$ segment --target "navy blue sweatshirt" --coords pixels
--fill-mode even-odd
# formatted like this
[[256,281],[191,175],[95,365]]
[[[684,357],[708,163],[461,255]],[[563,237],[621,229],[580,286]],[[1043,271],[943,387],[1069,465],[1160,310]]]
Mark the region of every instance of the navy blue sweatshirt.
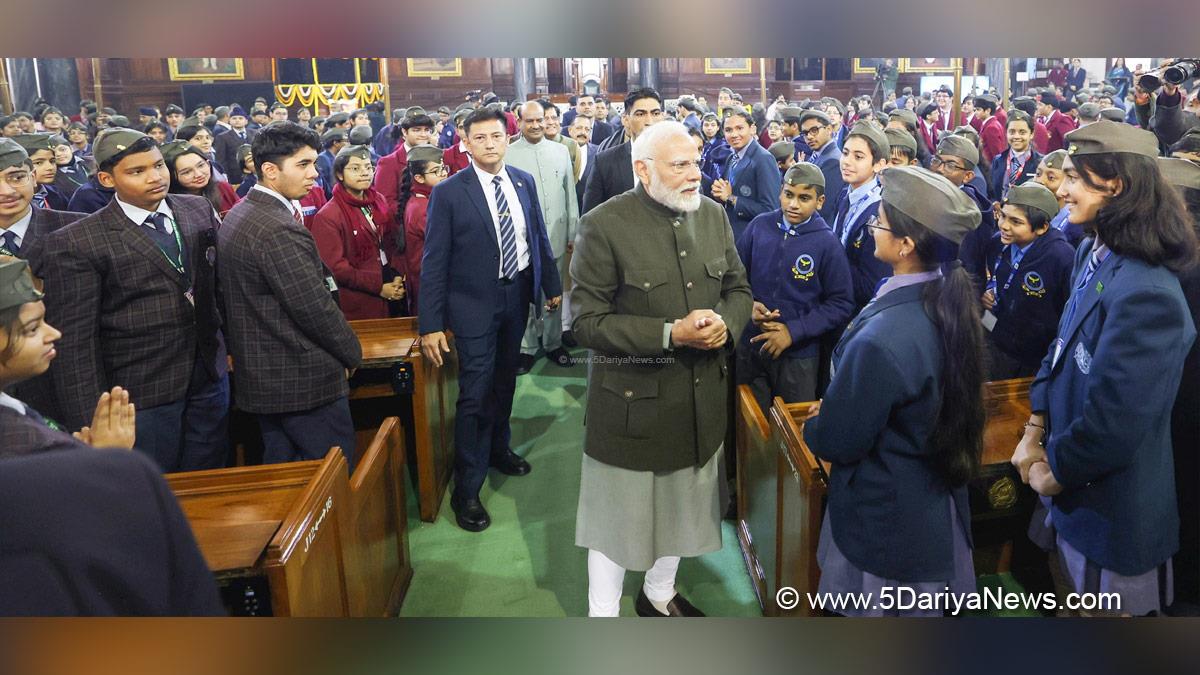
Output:
[[1071,277],[1075,252],[1061,231],[1049,227],[1048,232],[1034,240],[1015,270],[1011,264],[1010,246],[1001,245],[998,233],[991,243],[996,258],[994,278],[996,301],[992,311],[997,320],[991,334],[992,341],[1001,351],[1019,361],[1023,366],[1038,367],[1057,334],[1059,319],[1072,290]]
[[[779,321],[786,324],[794,344],[781,356],[791,358],[818,357],[820,337],[831,331],[839,329],[849,321],[855,308],[850,270],[843,247],[817,212],[807,222],[793,226],[786,222],[781,209],[755,216],[737,243],[738,254],[747,270],[754,299],[762,303],[770,310],[780,310]],[[742,335],[743,343],[762,332],[751,322]],[[786,234],[781,225],[789,230]]]

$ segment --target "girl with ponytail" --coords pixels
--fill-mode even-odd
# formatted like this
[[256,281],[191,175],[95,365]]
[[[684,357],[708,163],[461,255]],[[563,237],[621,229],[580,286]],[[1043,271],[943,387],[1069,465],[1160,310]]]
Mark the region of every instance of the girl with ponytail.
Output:
[[[875,257],[893,269],[867,305],[851,323],[833,351],[832,380],[817,413],[804,426],[805,441],[817,456],[832,462],[828,503],[819,543],[820,593],[872,593],[881,600],[883,587],[907,587],[918,593],[975,592],[967,482],[979,466],[985,417],[982,396],[984,377],[984,344],[978,304],[971,280],[956,258],[962,238],[980,224],[981,214],[973,201],[944,177],[920,167],[886,168],[881,174],[882,191],[879,215],[866,224],[874,238]],[[878,601],[872,608],[843,610],[854,615],[942,615],[942,610],[881,608]]]

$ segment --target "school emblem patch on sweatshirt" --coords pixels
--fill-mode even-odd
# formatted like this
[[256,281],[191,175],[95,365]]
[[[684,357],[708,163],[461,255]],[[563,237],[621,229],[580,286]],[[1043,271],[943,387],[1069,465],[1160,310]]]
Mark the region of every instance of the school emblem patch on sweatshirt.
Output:
[[808,254],[801,254],[795,261],[792,270],[795,279],[807,281],[811,279],[815,273],[815,262],[812,256]]
[[1035,271],[1028,271],[1023,278],[1022,289],[1030,296],[1042,298],[1046,293],[1043,280],[1039,273]]

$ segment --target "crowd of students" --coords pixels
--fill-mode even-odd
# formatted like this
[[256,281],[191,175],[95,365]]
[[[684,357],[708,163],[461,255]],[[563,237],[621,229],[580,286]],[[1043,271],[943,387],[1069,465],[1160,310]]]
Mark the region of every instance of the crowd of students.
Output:
[[[0,307],[0,404],[42,428],[63,425],[80,441],[131,446],[135,424],[139,446],[167,471],[223,467],[230,392],[224,349],[233,354],[239,407],[259,414],[270,461],[309,458],[332,445],[354,447],[346,403],[346,378],[358,361],[345,320],[418,314],[428,204],[439,183],[472,162],[457,127],[480,106],[502,109],[512,138],[534,123],[569,151],[574,215],[586,212],[634,185],[628,147],[648,125],[675,118],[693,134],[702,192],[723,206],[754,296],[753,318],[732,351],[737,382],[750,385],[764,410],[772,398],[824,401],[804,432],[815,453],[834,462],[821,556],[826,590],[864,590],[892,583],[961,586],[971,551],[963,485],[979,462],[983,381],[1033,376],[1033,414],[1012,462],[1043,499],[1040,529],[1064,588],[1123,592],[1128,614],[1161,612],[1175,589],[1197,603],[1197,354],[1193,343],[1200,299],[1196,231],[1200,224],[1200,130],[1193,91],[1169,85],[1157,91],[1073,88],[1065,83],[1014,97],[1007,111],[990,92],[962,100],[962,117],[951,120],[950,91],[892,94],[878,111],[868,97],[746,105],[724,88],[711,109],[703,96],[667,101],[651,88],[632,91],[612,117],[596,96],[578,95],[565,115],[548,100],[524,108],[479,95],[456,108],[396,110],[387,124],[379,104],[319,117],[260,100],[250,106],[140,108],[138,122],[85,101],[74,117],[45,104],[0,120],[0,254],[27,260],[30,275],[46,280],[46,296],[23,287]],[[145,238],[108,239],[98,228],[119,228],[128,219]],[[126,405],[131,390],[139,412],[110,422],[114,405]],[[568,301],[561,342],[572,346]],[[276,230],[254,229],[278,216]],[[0,454],[32,452],[12,445]]]

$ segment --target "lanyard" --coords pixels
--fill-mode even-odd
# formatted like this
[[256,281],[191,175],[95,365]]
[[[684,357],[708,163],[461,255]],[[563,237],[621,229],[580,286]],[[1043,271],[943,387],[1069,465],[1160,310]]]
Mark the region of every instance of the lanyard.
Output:
[[[1015,275],[1019,269],[1020,262],[1011,263],[1010,273],[1003,287],[997,294],[1004,293],[1009,289]],[[1000,264],[1004,260],[1005,250],[1003,250],[993,266],[992,279],[992,285],[995,289],[997,276]],[[1008,250],[1009,256],[1011,262],[1011,250]],[[1023,262],[1024,256],[1021,259]]]
[[369,226],[372,233],[378,235],[378,229],[373,220],[370,209],[367,207],[358,207],[368,223]]
[[160,250],[171,266],[182,276],[186,276],[186,271],[183,260],[183,253],[184,249],[182,239],[179,233],[179,227],[177,222],[172,218],[163,214],[172,224],[172,229],[177,245],[179,252],[177,258],[173,258],[160,246]]

